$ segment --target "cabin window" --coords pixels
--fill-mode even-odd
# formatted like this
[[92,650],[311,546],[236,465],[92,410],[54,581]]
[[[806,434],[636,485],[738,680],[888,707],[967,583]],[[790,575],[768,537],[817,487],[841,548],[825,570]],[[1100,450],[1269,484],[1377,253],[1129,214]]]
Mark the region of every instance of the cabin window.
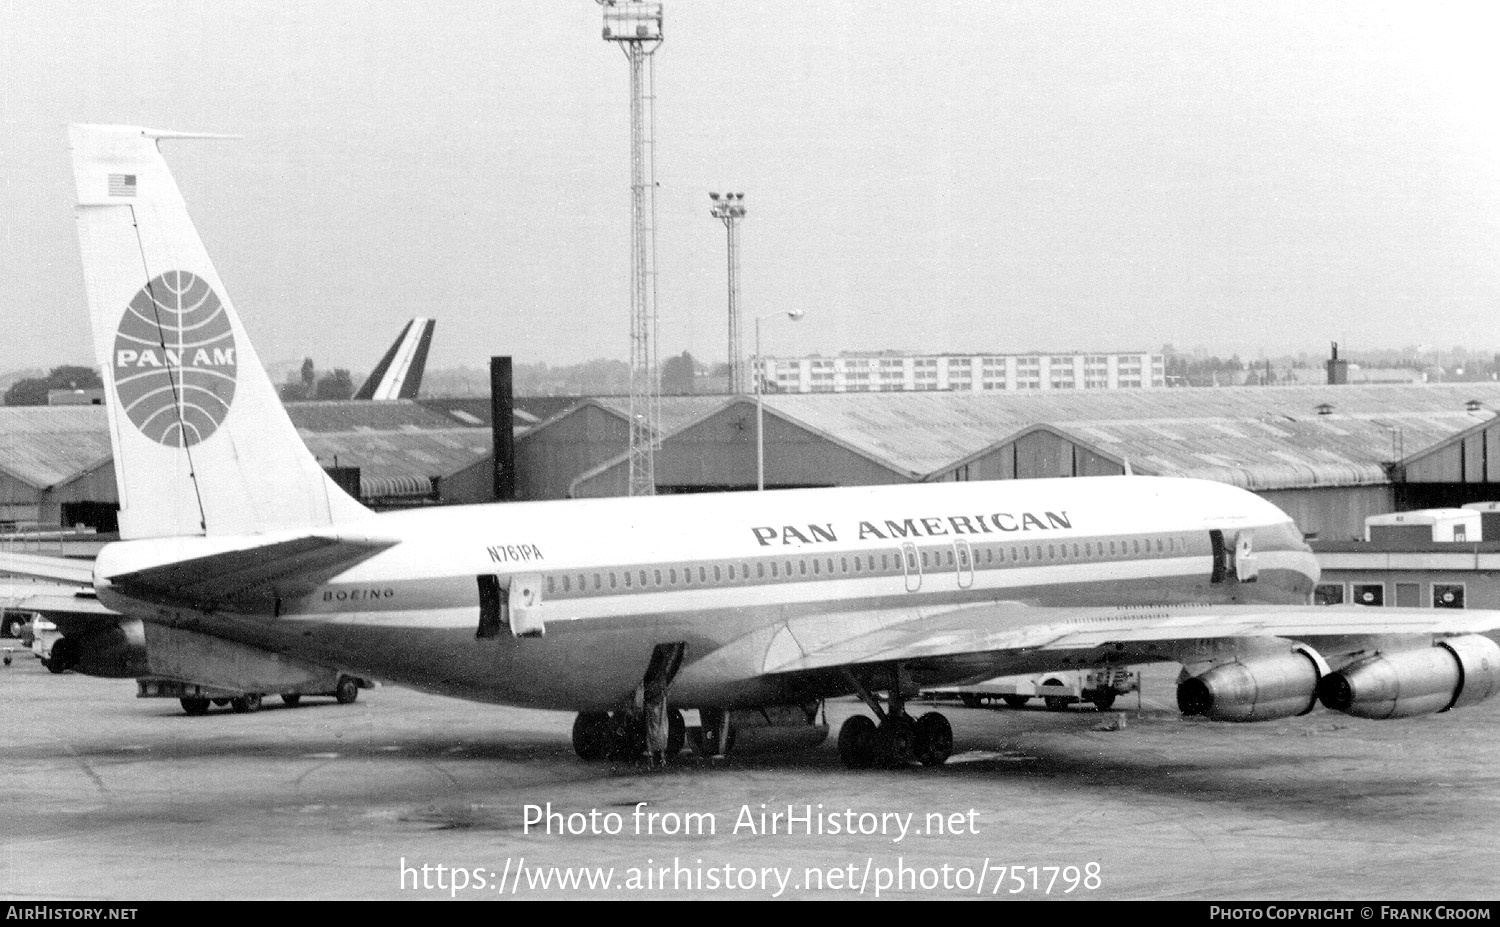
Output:
[[1109,543],[1109,555],[1114,556],[1116,552],[1115,543],[1112,539]]
[[834,563],[833,558],[829,557],[826,561],[826,566],[828,574],[832,574],[835,572],[834,567]]
[[854,565],[854,572],[861,572],[861,558],[858,556],[856,556],[853,561]]
[[946,557],[947,565],[951,567],[955,565],[954,555],[953,551],[950,550],[946,552]]
[[798,569],[799,575],[806,575],[807,571],[807,564],[806,560],[798,560]]
[[700,566],[698,569],[700,582],[707,582],[707,572],[706,567]]
[[646,587],[648,584],[648,575],[646,570],[639,570],[639,583],[641,587]]
[[554,578],[550,575],[546,577],[546,583],[547,593],[550,595],[555,592]]
[[612,570],[609,574],[609,585],[611,589],[617,588],[617,576]]
[[623,583],[626,588],[632,588],[632,574],[628,571],[623,571]]
[[765,565],[762,561],[757,563],[756,572],[757,578],[764,578],[765,573],[764,569]]
[[722,579],[720,567],[716,564],[713,569],[714,573],[714,581],[719,583]]
[[820,574],[820,562],[814,558],[813,563],[813,570],[814,574]]
[[671,585],[677,585],[677,570],[674,568],[670,568],[668,572],[668,578]]
[[726,567],[728,580],[733,581],[736,577],[735,566],[731,564]]
[[654,579],[655,585],[660,586],[663,584],[662,573],[660,569],[656,569],[654,572]]
[[881,571],[889,571],[888,555],[883,553],[881,556]]
[[778,565],[775,561],[770,563],[771,572],[771,576],[774,578],[778,577],[779,574]]
[[925,550],[920,552],[920,558],[921,564],[924,569],[928,567],[928,555]]

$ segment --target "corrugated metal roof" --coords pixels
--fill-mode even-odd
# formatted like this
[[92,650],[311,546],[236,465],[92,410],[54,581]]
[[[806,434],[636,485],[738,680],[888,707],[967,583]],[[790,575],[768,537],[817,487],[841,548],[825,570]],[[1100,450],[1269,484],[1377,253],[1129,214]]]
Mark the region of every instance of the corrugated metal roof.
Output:
[[[721,395],[706,395],[702,396],[664,396],[660,398],[660,434],[670,434],[709,415],[737,397]],[[602,397],[595,400],[599,405],[628,421],[630,412],[629,397]]]
[[[431,491],[430,476],[447,477],[475,463],[493,451],[490,428],[456,428],[449,418],[408,401],[374,402],[337,401],[288,404],[288,408],[303,440],[322,465],[340,464],[361,467],[362,492],[368,496],[422,495]],[[65,483],[106,463],[112,458],[106,414],[102,407],[0,407],[0,469],[34,487],[43,488]]]
[[[1423,451],[1490,418],[1491,411],[1466,412],[1468,400],[1500,408],[1500,383],[1262,387],[965,393],[766,394],[768,410],[917,478],[934,476],[1033,426],[1047,424],[1107,456],[1129,461],[1138,472],[1203,477],[1257,489],[1385,483],[1386,465]],[[297,402],[286,407],[309,446],[323,464],[359,465],[371,490],[419,494],[431,491],[427,476],[450,476],[491,452],[488,428],[454,428],[450,417],[411,402]],[[0,408],[0,468],[38,489],[65,483],[109,460],[106,414],[101,407]],[[735,397],[691,396],[662,398],[662,430],[668,435],[713,413]],[[628,414],[627,397],[606,397],[592,401],[624,419]],[[1332,405],[1331,415],[1317,415],[1318,405]]]
[[427,408],[414,400],[369,401],[349,400],[287,402],[284,407],[296,428],[301,432],[338,432],[365,429],[384,431],[401,429],[443,430],[455,428],[458,423],[443,412]]
[[0,407],[0,470],[36,489],[44,489],[66,483],[109,462],[112,456],[105,409],[98,406],[68,406],[64,407]]
[[[1492,414],[1465,411],[1469,399],[1500,407],[1500,383],[1263,387],[965,393],[768,394],[766,406],[810,428],[916,474],[930,476],[980,454],[1033,425],[1046,423],[1143,472],[1211,478],[1259,490],[1314,485],[1352,485],[1387,482],[1386,466],[1468,428]],[[1213,465],[1196,456],[1208,452],[1223,461]],[[1331,415],[1318,415],[1317,406],[1326,403],[1334,408]]]
[[469,428],[451,428],[440,430],[305,432],[301,436],[322,466],[359,466],[362,496],[373,498],[384,498],[425,495],[432,491],[431,477],[446,478],[476,463],[492,451],[489,429]]

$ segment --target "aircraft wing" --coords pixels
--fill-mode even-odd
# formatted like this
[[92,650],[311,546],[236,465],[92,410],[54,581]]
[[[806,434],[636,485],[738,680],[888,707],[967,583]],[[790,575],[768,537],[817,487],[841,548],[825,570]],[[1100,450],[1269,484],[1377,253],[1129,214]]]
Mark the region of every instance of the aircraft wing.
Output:
[[125,617],[101,604],[91,590],[71,595],[53,594],[32,596],[21,601],[16,608],[38,613],[54,624],[63,635],[81,635],[98,628],[116,624]]
[[110,584],[129,596],[166,603],[180,603],[201,607],[219,603],[253,607],[267,605],[276,598],[290,598],[307,593],[332,576],[397,544],[394,540],[365,537],[312,535],[245,548],[109,575]]
[[1188,642],[1233,638],[1284,638],[1307,642],[1360,640],[1374,636],[1492,634],[1500,629],[1500,611],[1343,606],[1190,606],[1135,609],[1032,607],[1012,602],[947,610],[840,636],[837,627],[853,630],[847,618],[797,619],[788,623],[778,645],[767,646],[763,670],[767,674],[794,673],[884,663],[982,665],[985,657],[1064,652],[1111,651],[1122,659],[1161,660]]
[[23,576],[59,581],[89,587],[93,584],[93,561],[5,551],[0,551],[0,574]]

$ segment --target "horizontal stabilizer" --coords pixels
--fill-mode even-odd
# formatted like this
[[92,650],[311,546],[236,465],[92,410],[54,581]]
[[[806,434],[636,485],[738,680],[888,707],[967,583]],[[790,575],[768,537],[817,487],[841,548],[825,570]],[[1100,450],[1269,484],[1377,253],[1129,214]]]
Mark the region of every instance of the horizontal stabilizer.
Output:
[[302,596],[331,577],[397,544],[395,540],[314,535],[194,558],[109,576],[109,584],[123,593],[136,598],[203,609],[224,606],[255,610],[271,609],[276,601]]

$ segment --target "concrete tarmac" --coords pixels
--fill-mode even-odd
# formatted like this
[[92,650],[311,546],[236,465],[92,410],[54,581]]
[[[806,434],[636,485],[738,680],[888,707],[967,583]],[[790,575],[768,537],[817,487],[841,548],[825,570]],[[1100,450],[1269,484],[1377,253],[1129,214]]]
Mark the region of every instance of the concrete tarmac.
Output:
[[[1245,726],[1182,720],[1171,706],[1176,666],[1148,668],[1141,706],[1129,695],[1112,711],[942,707],[954,726],[957,754],[945,768],[850,772],[841,767],[833,741],[803,753],[707,760],[688,755],[664,772],[630,764],[582,763],[571,753],[569,715],[470,704],[383,686],[347,707],[319,698],[292,710],[271,699],[259,713],[186,717],[174,700],[137,700],[133,682],[49,674],[27,654],[0,670],[0,896],[13,900],[552,898],[948,898],[967,897],[1311,901],[1492,900],[1500,892],[1500,700],[1442,715],[1391,722],[1365,721],[1323,711],[1298,719]],[[833,732],[858,704],[830,704]]]

